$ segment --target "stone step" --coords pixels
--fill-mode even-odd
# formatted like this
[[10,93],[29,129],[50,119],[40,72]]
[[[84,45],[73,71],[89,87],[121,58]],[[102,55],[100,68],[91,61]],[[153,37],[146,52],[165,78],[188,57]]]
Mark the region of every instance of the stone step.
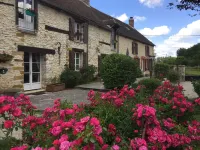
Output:
[[21,94],[30,95],[38,95],[45,94],[46,90],[44,89],[39,89],[37,90],[25,91]]

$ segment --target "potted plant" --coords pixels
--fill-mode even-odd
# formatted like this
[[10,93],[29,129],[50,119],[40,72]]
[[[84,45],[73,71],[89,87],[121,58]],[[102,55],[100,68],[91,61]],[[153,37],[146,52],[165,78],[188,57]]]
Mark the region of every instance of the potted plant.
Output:
[[11,61],[13,58],[13,56],[5,53],[4,51],[3,54],[0,54],[0,63],[4,63],[8,61]]
[[61,91],[65,89],[65,84],[60,82],[59,78],[55,77],[51,79],[51,84],[48,84],[46,87],[46,91],[49,92],[56,92]]

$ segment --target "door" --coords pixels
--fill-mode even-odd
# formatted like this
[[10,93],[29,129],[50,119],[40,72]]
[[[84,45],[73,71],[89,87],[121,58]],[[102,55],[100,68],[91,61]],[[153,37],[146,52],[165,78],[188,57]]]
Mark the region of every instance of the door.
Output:
[[29,90],[33,90],[40,89],[41,87],[41,57],[39,53],[29,53],[25,52],[24,55],[24,89],[25,91]]

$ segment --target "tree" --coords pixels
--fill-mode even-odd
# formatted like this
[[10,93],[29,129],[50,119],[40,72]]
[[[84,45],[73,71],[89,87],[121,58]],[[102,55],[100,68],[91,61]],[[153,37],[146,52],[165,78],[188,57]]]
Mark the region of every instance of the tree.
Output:
[[197,12],[198,13],[193,14],[193,16],[198,15],[200,15],[200,0],[176,0],[176,2],[173,2],[169,3],[169,8],[171,8],[171,9],[175,7],[176,8],[179,10],[189,10]]
[[[200,43],[198,44],[197,44],[187,49],[182,48],[177,51],[177,57],[182,57],[185,59],[183,60],[182,58],[181,63],[181,64],[185,64],[191,66],[198,66],[200,63]],[[180,60],[179,61],[180,63]]]

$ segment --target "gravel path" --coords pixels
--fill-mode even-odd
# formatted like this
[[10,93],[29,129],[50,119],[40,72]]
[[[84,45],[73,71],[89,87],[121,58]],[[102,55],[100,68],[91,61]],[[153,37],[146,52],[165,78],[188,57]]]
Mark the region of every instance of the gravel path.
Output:
[[193,91],[195,90],[194,89],[192,83],[189,81],[185,82],[183,82],[179,83],[184,87],[184,92],[185,96],[186,96],[190,99],[194,99],[198,97],[197,93]]
[[45,94],[39,95],[29,95],[30,98],[32,102],[39,110],[43,110],[47,107],[52,106],[55,99],[59,98],[63,101],[66,100],[70,102],[78,104],[82,102],[87,103],[87,93],[90,91],[88,90],[72,89],[68,90],[66,90],[53,93],[47,92]]

